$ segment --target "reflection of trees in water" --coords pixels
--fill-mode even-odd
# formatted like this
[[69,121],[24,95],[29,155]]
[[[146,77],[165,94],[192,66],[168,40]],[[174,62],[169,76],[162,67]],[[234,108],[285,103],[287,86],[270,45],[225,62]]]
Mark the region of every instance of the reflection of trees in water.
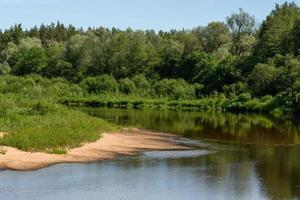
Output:
[[300,151],[300,146],[296,145],[297,146],[280,146],[274,147],[270,146],[260,147],[252,147],[251,151],[254,157],[258,160],[257,167],[257,172],[260,177],[263,181],[267,194],[271,196],[277,197],[277,199],[294,199],[299,198],[300,194],[300,159],[299,155]]
[[92,114],[110,120],[110,121],[118,124],[134,126],[144,128],[176,133],[182,134],[183,136],[193,138],[205,138],[217,140],[222,140],[236,142],[252,143],[275,144],[281,144],[300,143],[300,125],[288,120],[276,120],[262,115],[248,114],[240,114],[209,112],[191,112],[162,110],[129,110],[101,108],[97,109],[92,108],[87,110]]
[[[261,193],[265,192],[266,198],[273,199],[294,199],[300,196],[300,155],[300,145],[291,146],[253,145],[241,145],[243,144],[229,145],[225,145],[238,150],[223,150],[218,153],[196,158],[169,160],[164,161],[166,165],[170,166],[195,167],[194,175],[200,178],[207,178],[206,182],[210,182],[212,188],[221,189],[228,183],[232,184],[227,187],[236,188],[234,191],[242,191],[243,195],[252,195],[246,194],[249,190],[243,190],[243,187],[252,187],[253,191],[257,189],[262,189]],[[287,120],[283,121],[277,120],[260,115],[244,114],[228,114],[214,113],[173,111],[161,110],[136,110],[102,109],[96,110],[92,109],[91,112],[98,116],[119,124],[136,126],[138,127],[178,133],[191,138],[207,138],[212,139],[246,143],[273,144],[285,144],[300,143],[300,127],[297,123]],[[136,167],[150,164],[143,161],[138,160],[133,163]]]

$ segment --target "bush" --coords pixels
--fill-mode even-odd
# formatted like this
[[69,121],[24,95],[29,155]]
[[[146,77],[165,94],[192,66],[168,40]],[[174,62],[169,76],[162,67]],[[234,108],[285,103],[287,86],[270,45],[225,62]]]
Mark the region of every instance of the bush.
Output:
[[226,95],[227,96],[234,96],[239,95],[245,92],[246,92],[248,87],[246,83],[238,82],[239,83],[229,84],[231,85],[226,85],[223,87],[223,91]]
[[133,81],[128,78],[124,78],[126,79],[121,79],[119,82],[120,92],[122,92],[122,93],[127,95],[132,94],[136,92],[136,86],[134,82],[135,81]]
[[102,76],[94,77],[90,77],[83,80],[80,84],[80,85],[90,93],[96,94],[105,93],[111,94],[112,93],[116,93],[119,91],[119,87],[118,83],[114,77],[107,75],[100,75]]
[[7,62],[3,62],[5,63],[0,63],[0,75],[7,75],[11,73],[11,68]]
[[136,87],[136,94],[143,97],[147,97],[155,95],[155,93],[152,86],[151,87],[151,83],[146,79],[144,75],[138,74],[140,75],[135,75],[132,79]]
[[155,88],[156,92],[159,97],[169,98],[177,100],[189,99],[193,99],[196,97],[195,92],[195,88],[191,85],[187,83],[183,80],[168,79],[164,79],[156,83]]
[[274,66],[266,64],[259,64],[255,66],[250,75],[251,85],[252,89],[257,95],[261,95],[272,94],[273,92],[274,87],[272,85],[274,84],[276,77],[276,69]]

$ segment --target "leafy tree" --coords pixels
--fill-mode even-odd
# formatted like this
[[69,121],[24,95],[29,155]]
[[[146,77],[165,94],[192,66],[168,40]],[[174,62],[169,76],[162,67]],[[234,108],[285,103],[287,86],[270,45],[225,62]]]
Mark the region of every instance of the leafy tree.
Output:
[[193,83],[197,83],[207,85],[211,83],[214,79],[213,76],[217,66],[218,66],[218,61],[216,57],[214,55],[205,53],[204,52],[200,52],[198,53],[197,54],[197,62],[195,65],[195,73],[193,73],[193,77],[190,77]]
[[292,40],[293,52],[294,54],[299,56],[300,54],[300,18],[295,24],[294,28],[292,32],[292,37],[291,35],[292,39],[290,40]]
[[54,43],[52,46],[46,49],[47,61],[47,65],[43,71],[43,75],[47,76],[48,77],[65,77],[69,79],[70,80],[73,78],[69,77],[72,73],[72,64],[66,61],[65,60],[65,52],[66,50],[63,44],[61,43]]
[[280,54],[285,55],[293,52],[295,48],[292,41],[293,41],[292,33],[294,29],[296,23],[300,18],[300,10],[298,6],[294,3],[286,3],[282,5],[276,5],[276,7],[262,24],[259,33],[259,41],[255,50],[254,54],[254,58],[256,63],[261,62],[265,62],[269,58],[275,56],[276,54]]
[[160,53],[161,53],[161,62],[158,66],[157,69],[158,74],[160,74],[161,78],[166,78],[177,77],[178,75],[179,69],[178,71],[179,63],[184,52],[184,46],[178,42],[173,40],[167,40],[169,41],[164,42],[162,50]]
[[206,83],[210,91],[211,90],[221,92],[222,92],[223,86],[226,85],[231,85],[240,81],[241,81],[241,74],[240,70],[236,67],[236,61],[234,57],[227,57],[227,58],[219,62],[212,75],[212,77],[211,81]]
[[251,86],[253,90],[258,95],[274,94],[273,87],[272,87],[275,82],[276,78],[276,69],[274,66],[266,64],[259,64],[255,66],[251,73],[249,78],[251,82]]
[[256,24],[255,18],[241,9],[240,8],[239,13],[235,13],[228,17],[227,18],[226,20],[231,32],[232,36],[232,51],[234,55],[239,55],[237,56],[243,55],[243,53],[249,49],[244,47],[246,47],[253,44],[253,40],[255,40],[253,36],[254,32],[255,32]]
[[3,53],[5,56],[8,63],[12,69],[13,73],[17,75],[24,75],[32,73],[41,73],[44,68],[45,68],[46,64],[46,58],[45,49],[41,47],[41,42],[39,39],[35,38],[31,38],[27,37],[28,38],[21,39],[18,46],[13,43],[9,43],[8,46],[7,50],[3,51]]
[[35,47],[30,49],[21,51],[21,57],[19,57],[17,62],[13,70],[16,75],[24,75],[33,73],[37,73],[37,74],[41,73],[46,66],[46,57],[45,50],[42,48],[37,48]]
[[226,25],[222,22],[212,22],[208,24],[207,27],[202,28],[197,32],[200,32],[199,35],[202,46],[204,51],[208,53],[211,53],[218,50],[221,47],[227,45],[230,41],[230,35],[228,26]]
[[[225,97],[232,97],[239,106],[239,101],[256,101],[256,97],[271,95],[275,97],[265,97],[262,103],[274,101],[284,104],[286,108],[293,107],[294,110],[300,96],[300,60],[299,56],[300,42],[300,8],[294,3],[287,3],[277,6],[257,30],[255,18],[241,9],[227,18],[224,22],[211,22],[206,26],[188,30],[179,30],[161,31],[147,30],[143,31],[130,29],[122,30],[115,28],[109,29],[104,27],[83,29],[77,29],[72,26],[65,26],[59,22],[24,30],[21,25],[16,25],[6,30],[0,32],[0,75],[12,74],[17,75],[37,74],[51,78],[61,77],[73,82],[81,84],[88,92],[97,94],[108,93],[116,93],[131,94],[146,97],[155,97],[159,96],[172,99],[186,99],[201,98],[205,96],[219,96],[222,102]],[[260,109],[262,105],[258,105],[255,109]]]
[[3,34],[1,31],[0,44],[0,51],[4,50],[7,46],[8,43],[11,42],[15,44],[19,44],[20,40],[24,38],[25,36],[25,34],[21,24],[17,24],[15,25],[10,27],[10,29],[4,31]]

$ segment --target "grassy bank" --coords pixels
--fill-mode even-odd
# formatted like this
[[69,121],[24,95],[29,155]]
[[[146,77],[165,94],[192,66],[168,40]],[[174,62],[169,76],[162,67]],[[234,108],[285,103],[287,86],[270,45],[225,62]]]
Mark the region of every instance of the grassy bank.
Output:
[[126,95],[119,92],[114,92],[108,93],[108,90],[102,90],[96,94],[92,93],[87,90],[85,85],[72,83],[60,78],[52,79],[43,78],[39,76],[32,75],[23,77],[7,76],[0,76],[0,132],[8,132],[0,140],[0,146],[10,146],[27,151],[44,151],[52,153],[64,153],[66,149],[79,146],[84,143],[94,141],[101,137],[101,132],[116,130],[115,126],[103,120],[88,115],[80,111],[72,109],[71,106],[111,107],[132,108],[136,109],[145,108],[150,108],[180,110],[188,110],[232,112],[244,112],[269,113],[280,117],[299,109],[297,98],[290,96],[291,92],[281,94],[276,96],[267,96],[259,98],[253,98],[250,93],[245,93],[238,95],[227,96],[223,94],[219,94],[203,97],[199,99],[191,97],[180,99],[159,96],[158,94],[151,96]]
[[60,99],[61,103],[68,106],[79,106],[98,107],[121,108],[135,108],[133,109],[150,108],[178,110],[205,111],[232,112],[243,112],[260,113],[271,114],[275,116],[280,117],[288,113],[292,113],[292,111],[286,106],[282,103],[281,97],[276,97],[266,96],[262,98],[253,98],[248,94],[244,94],[239,96],[229,97],[229,98],[221,95],[202,98],[203,99],[185,100],[174,100],[159,98],[144,98],[133,96],[93,96],[70,98]]
[[57,100],[62,96],[67,96],[71,97],[80,95],[82,91],[74,86],[62,81],[43,79],[39,77],[27,77],[23,78],[9,77],[5,78],[1,77],[0,84],[0,131],[9,133],[0,139],[0,146],[9,146],[17,148],[21,150],[30,151],[44,151],[52,153],[64,153],[66,149],[79,146],[84,143],[94,141],[100,138],[102,132],[116,130],[115,126],[101,119],[92,117],[79,111],[75,111],[57,103]]
[[19,114],[13,113],[9,114],[5,117],[1,117],[0,122],[1,130],[9,133],[0,140],[0,146],[10,146],[27,151],[39,151],[58,152],[59,149],[63,151],[67,148],[71,148],[79,146],[87,142],[91,142],[99,139],[103,131],[111,131],[115,129],[112,125],[98,118],[91,117],[78,111],[68,110],[64,108],[60,108],[60,110],[54,113],[49,113],[42,115],[37,114],[29,115]]

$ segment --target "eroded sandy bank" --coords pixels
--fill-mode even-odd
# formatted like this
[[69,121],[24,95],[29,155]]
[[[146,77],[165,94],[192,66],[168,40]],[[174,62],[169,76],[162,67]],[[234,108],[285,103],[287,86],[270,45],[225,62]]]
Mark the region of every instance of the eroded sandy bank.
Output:
[[66,155],[58,155],[43,153],[31,153],[22,151],[9,147],[2,147],[2,149],[7,152],[3,155],[0,154],[0,169],[27,170],[33,170],[42,168],[51,165],[61,163],[75,163],[92,162],[113,159],[121,155],[134,155],[140,152],[154,150],[177,150],[188,149],[188,148],[180,145],[175,142],[173,135],[137,129],[125,130],[119,133],[115,133],[103,134],[102,138],[95,142],[87,144],[81,147],[69,150]]

